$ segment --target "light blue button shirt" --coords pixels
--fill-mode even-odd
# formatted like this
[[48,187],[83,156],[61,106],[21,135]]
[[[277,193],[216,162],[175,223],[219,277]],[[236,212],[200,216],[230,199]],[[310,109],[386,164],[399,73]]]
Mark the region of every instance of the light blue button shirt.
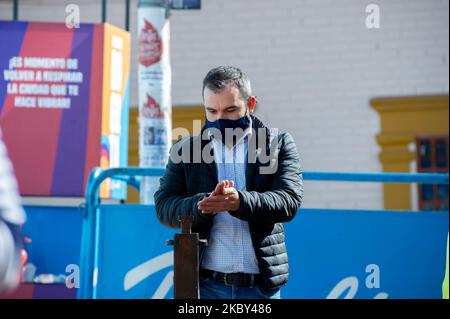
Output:
[[[260,273],[259,268],[252,241],[248,223],[232,216],[227,211],[216,213],[214,218],[211,233],[202,263],[203,268],[225,273],[241,272],[253,274]],[[236,189],[242,191],[246,191],[246,178],[245,173],[248,145],[248,137],[251,133],[251,129],[245,137],[240,140],[234,147],[228,148],[219,139],[213,139],[213,144],[214,154],[217,171],[218,180],[232,180]]]

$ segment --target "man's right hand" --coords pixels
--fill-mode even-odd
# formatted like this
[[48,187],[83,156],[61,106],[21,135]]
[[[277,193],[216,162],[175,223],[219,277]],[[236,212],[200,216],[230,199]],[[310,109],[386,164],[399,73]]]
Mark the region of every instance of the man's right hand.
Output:
[[214,191],[209,195],[211,196],[206,197],[197,203],[198,208],[202,211],[203,214],[213,214],[224,211],[234,211],[238,209],[240,205],[239,195],[234,186],[234,181],[224,180],[218,183]]
[[224,194],[224,189],[230,187],[234,187],[234,182],[229,180],[224,180],[217,184],[215,189],[210,195],[210,197],[213,196],[221,194]]

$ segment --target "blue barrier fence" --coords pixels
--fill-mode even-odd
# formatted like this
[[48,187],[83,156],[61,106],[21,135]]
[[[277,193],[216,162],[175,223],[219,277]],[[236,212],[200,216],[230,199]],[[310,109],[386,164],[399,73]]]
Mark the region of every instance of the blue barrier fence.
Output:
[[[374,298],[439,298],[445,267],[445,253],[448,228],[448,212],[422,212],[406,211],[307,209],[302,208],[292,222],[286,224],[286,237],[290,262],[290,281],[282,292],[284,298],[333,298],[337,297]],[[101,183],[108,178],[121,180],[139,189],[140,178],[144,176],[162,176],[164,169],[134,168],[116,168],[107,170],[95,169],[90,175],[86,196],[86,205],[83,218],[80,261],[81,281],[78,298],[159,298],[170,297],[172,290],[173,261],[172,252],[165,244],[165,240],[173,237],[175,231],[159,224],[152,205],[105,205],[100,203],[98,193]],[[448,184],[448,174],[362,173],[304,172],[304,180],[317,181]]]

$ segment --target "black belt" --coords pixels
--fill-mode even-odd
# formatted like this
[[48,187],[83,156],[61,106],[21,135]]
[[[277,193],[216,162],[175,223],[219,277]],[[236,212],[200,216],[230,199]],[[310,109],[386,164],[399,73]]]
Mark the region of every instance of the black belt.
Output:
[[262,276],[259,274],[234,273],[224,273],[206,269],[200,269],[199,274],[201,278],[209,278],[217,282],[220,282],[230,286],[248,287],[252,287],[258,285],[262,283]]

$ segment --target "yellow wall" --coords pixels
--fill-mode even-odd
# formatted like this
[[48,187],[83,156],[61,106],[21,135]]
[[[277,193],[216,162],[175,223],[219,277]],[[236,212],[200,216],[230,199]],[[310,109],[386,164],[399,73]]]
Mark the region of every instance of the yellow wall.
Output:
[[[203,106],[184,106],[182,107],[173,107],[172,112],[172,128],[184,128],[188,130],[190,134],[197,134],[199,130],[194,130],[192,121],[196,119],[201,121],[197,127],[201,128],[204,124],[204,110]],[[130,108],[129,127],[128,166],[139,166],[139,138],[138,113],[138,108]],[[137,191],[130,187],[128,187],[128,192],[127,203],[139,203],[139,195]],[[173,138],[176,139],[175,135]]]
[[[381,124],[381,132],[377,136],[377,141],[381,148],[381,152],[379,156],[384,172],[410,172],[411,162],[416,160],[416,156],[415,151],[410,149],[409,145],[415,142],[416,136],[431,135],[448,135],[449,129],[449,99],[448,95],[437,95],[435,96],[425,96],[378,98],[372,99],[370,103],[375,110],[380,114]],[[384,205],[385,209],[412,209],[411,188],[411,184],[384,184]]]

